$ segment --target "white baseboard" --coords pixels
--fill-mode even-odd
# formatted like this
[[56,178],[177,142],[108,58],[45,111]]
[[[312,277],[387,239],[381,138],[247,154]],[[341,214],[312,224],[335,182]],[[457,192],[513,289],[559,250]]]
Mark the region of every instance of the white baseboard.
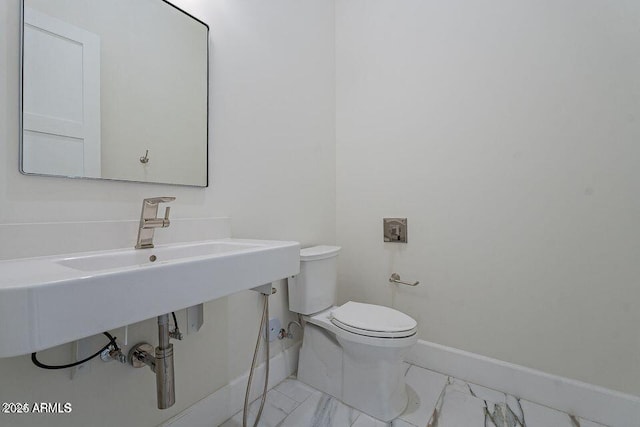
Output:
[[586,383],[550,374],[472,353],[421,340],[420,339],[406,359],[409,363],[472,383],[504,392],[523,399],[613,427],[625,427],[638,426],[640,422],[640,397],[623,393]]
[[[245,374],[233,380],[228,384],[160,425],[160,427],[217,427],[242,409],[244,402],[245,392],[249,374],[248,370]],[[269,389],[278,384],[297,370],[298,356],[301,343],[297,343],[270,359]],[[263,388],[264,371],[267,365],[263,363],[256,368],[252,387],[251,401],[259,396]]]

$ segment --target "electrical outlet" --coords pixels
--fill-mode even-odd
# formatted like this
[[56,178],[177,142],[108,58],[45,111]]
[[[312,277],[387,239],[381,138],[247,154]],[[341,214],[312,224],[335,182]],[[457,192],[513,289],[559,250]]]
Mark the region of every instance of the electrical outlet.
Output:
[[270,319],[269,320],[269,332],[268,341],[270,342],[275,341],[278,337],[281,327],[281,323],[279,319],[280,318],[272,318]]

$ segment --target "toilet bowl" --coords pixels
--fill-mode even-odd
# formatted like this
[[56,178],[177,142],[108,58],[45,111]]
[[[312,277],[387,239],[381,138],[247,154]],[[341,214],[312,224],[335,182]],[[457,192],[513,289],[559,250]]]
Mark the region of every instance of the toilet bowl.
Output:
[[303,340],[299,358],[298,379],[317,389],[333,396],[362,412],[386,422],[395,418],[403,412],[408,402],[403,365],[404,357],[417,340],[417,322],[402,312],[387,307],[350,301],[340,306],[335,305],[337,284],[336,279],[336,258],[340,248],[331,246],[318,246],[301,250],[301,273],[289,280],[289,301],[291,310],[302,314],[305,321]]

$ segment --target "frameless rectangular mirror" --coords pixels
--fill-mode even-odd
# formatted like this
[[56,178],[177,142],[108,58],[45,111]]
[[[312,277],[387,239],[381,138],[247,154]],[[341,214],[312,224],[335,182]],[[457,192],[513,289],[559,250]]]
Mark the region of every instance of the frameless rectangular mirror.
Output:
[[208,183],[207,158],[208,128],[208,47],[209,29],[207,25],[164,0],[23,0],[21,120],[22,124],[20,171],[29,174],[175,184],[206,187]]

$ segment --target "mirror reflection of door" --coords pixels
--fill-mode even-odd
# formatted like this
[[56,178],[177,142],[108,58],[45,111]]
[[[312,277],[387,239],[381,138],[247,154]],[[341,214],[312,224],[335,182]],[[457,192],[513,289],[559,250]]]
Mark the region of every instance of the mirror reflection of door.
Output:
[[23,171],[29,173],[93,177],[101,177],[100,116],[100,39],[98,35],[25,7],[23,78],[30,83],[24,87],[23,100]]

